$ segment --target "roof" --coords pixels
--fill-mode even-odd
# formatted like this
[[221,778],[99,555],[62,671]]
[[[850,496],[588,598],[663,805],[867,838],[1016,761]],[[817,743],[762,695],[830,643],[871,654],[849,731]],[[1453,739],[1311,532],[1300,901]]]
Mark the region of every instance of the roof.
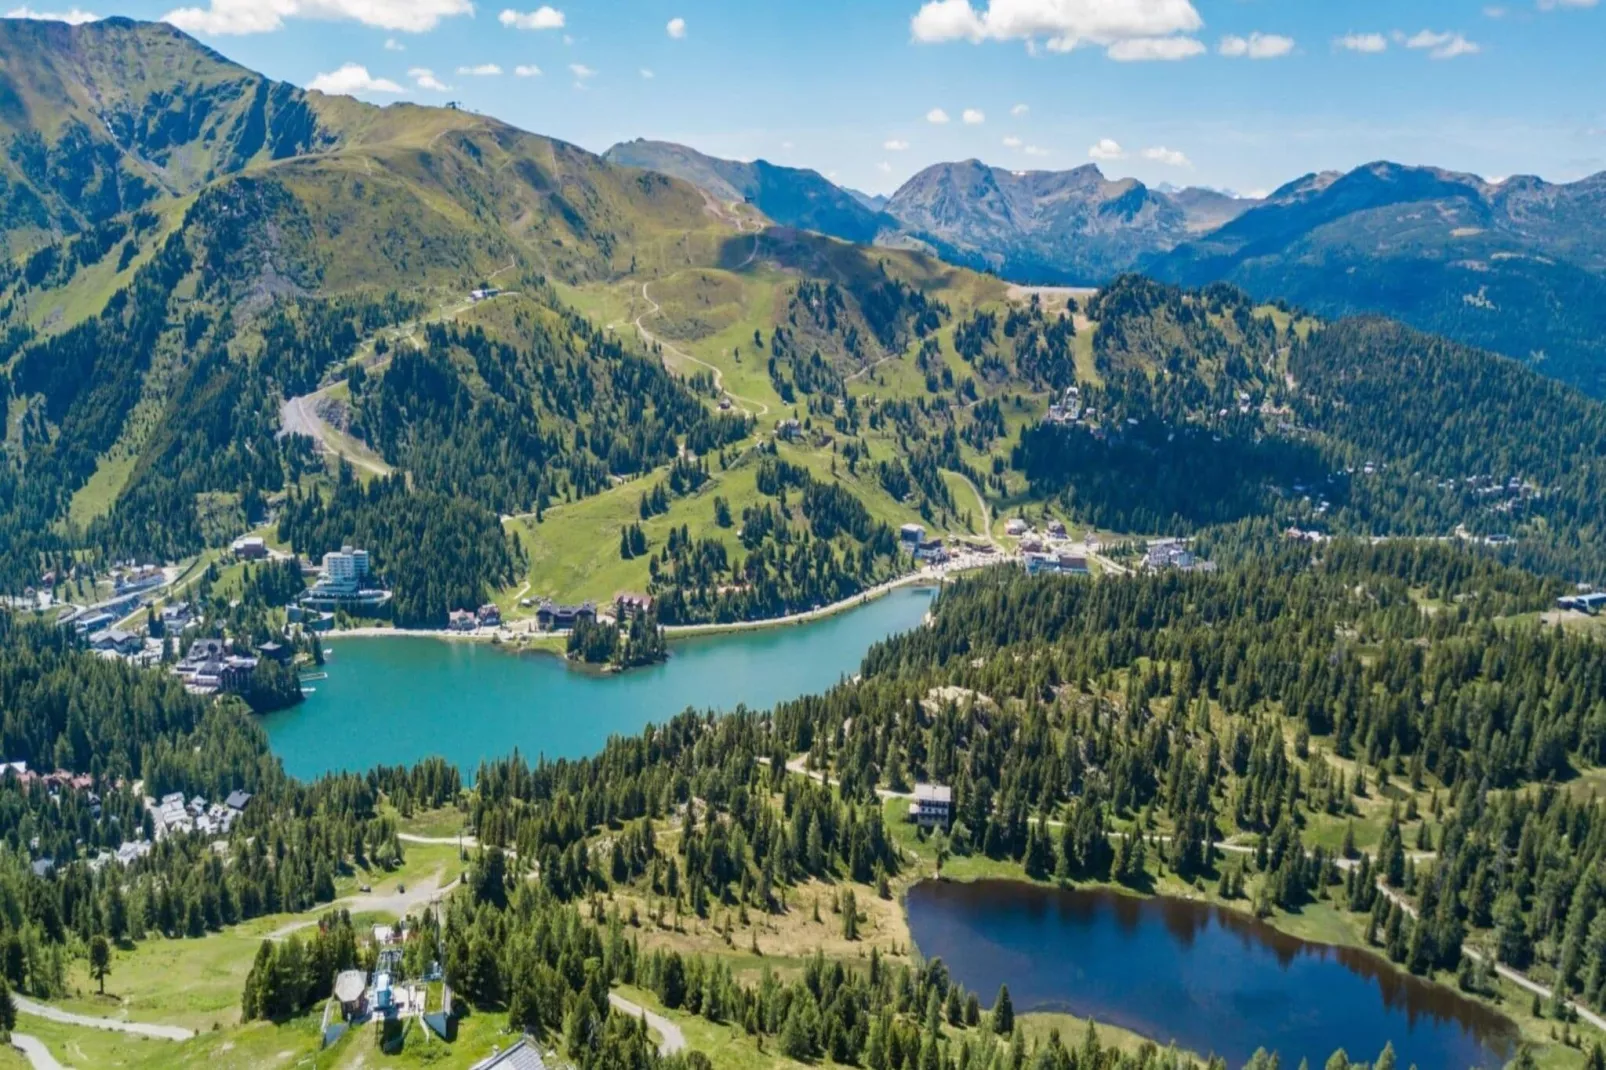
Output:
[[546,1070],[546,1065],[539,1051],[527,1039],[522,1039],[503,1051],[494,1054],[474,1065],[473,1070],[533,1070]]
[[361,970],[345,970],[340,973],[335,980],[334,989],[335,998],[343,1003],[349,1003],[356,1002],[362,995],[366,987],[366,976]]
[[229,794],[225,800],[225,804],[228,808],[236,810],[242,810],[248,804],[252,797],[251,793],[236,789]]
[[920,802],[933,802],[949,804],[952,802],[952,787],[945,785],[921,783],[915,786],[915,799]]

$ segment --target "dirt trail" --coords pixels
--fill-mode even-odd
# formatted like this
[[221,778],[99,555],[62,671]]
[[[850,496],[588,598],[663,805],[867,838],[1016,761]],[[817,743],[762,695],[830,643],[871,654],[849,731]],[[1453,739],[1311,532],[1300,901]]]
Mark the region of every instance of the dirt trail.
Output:
[[194,1031],[180,1027],[89,1016],[67,1011],[49,1004],[40,1003],[24,996],[13,994],[13,1000],[19,1014],[34,1016],[64,1024],[114,1031],[167,1040],[184,1041],[194,1037]]
[[13,1031],[11,1035],[11,1045],[21,1052],[35,1070],[67,1070],[54,1057],[39,1038]]
[[[677,358],[709,370],[712,374],[716,388],[736,403],[750,416],[761,417],[769,415],[770,410],[767,404],[731,393],[725,389],[723,373],[718,367],[681,350],[650,332],[642,323],[646,318],[658,316],[662,311],[661,307],[649,294],[650,283],[643,282],[641,289],[642,298],[651,306],[649,310],[636,317],[633,324],[645,343],[649,345],[657,344],[667,353]],[[758,242],[755,237],[755,247],[748,262],[756,255]],[[757,406],[757,412],[747,406]]]
[[671,1021],[634,1003],[615,993],[610,993],[608,998],[611,1006],[617,1010],[632,1017],[644,1019],[649,1028],[659,1033],[661,1040],[658,1051],[661,1056],[670,1056],[686,1050],[687,1044],[683,1031]]
[[[404,917],[420,907],[428,905],[442,898],[458,884],[458,878],[443,886],[439,883],[444,870],[438,870],[430,876],[414,883],[404,892],[395,892],[383,895],[361,894],[343,897],[321,907],[316,914],[286,924],[268,934],[268,939],[280,940],[298,931],[317,925],[320,918],[330,911],[343,907],[374,913],[382,912]],[[447,842],[455,844],[454,838]]]

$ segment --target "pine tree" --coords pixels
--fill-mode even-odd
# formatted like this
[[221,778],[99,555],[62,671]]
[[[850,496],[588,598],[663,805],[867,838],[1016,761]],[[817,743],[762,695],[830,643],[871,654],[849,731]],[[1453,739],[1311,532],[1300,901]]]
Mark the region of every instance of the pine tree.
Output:
[[1014,1013],[1007,985],[1001,985],[995,1005],[992,1011],[992,1026],[994,1034],[1005,1035],[1012,1033],[1014,1026]]
[[109,943],[104,936],[98,934],[91,939],[89,947],[89,974],[98,982],[99,994],[104,995],[106,977],[111,971],[111,956]]

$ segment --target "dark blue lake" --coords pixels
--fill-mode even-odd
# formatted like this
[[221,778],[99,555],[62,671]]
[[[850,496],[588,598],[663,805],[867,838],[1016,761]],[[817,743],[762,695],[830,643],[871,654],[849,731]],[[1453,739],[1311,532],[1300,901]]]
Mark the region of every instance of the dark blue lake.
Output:
[[1194,902],[1163,898],[1141,899],[1101,890],[1053,889],[1006,881],[963,883],[926,881],[910,889],[906,902],[913,939],[925,958],[942,958],[955,978],[989,1004],[1006,982],[1016,1012],[1053,1011],[1094,1018],[1203,1055],[1217,1053],[1239,1067],[1260,1047],[1279,1052],[1282,1067],[1296,1067],[1302,1058],[1318,1068],[1340,1047],[1355,1061],[1374,1061],[1386,1042],[1393,1042],[1400,1068],[1414,1064],[1421,1070],[1495,1070],[1515,1053],[1516,1026],[1496,1012],[1453,991],[1406,974],[1366,951],[1307,943],[1241,914]]

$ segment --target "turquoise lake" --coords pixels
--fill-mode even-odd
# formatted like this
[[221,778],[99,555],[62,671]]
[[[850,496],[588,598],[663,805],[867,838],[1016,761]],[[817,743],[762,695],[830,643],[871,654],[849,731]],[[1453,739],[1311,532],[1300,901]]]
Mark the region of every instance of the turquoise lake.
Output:
[[402,636],[328,641],[327,678],[307,683],[312,691],[298,707],[263,718],[273,748],[291,775],[306,779],[336,770],[365,771],[376,765],[411,764],[434,754],[448,759],[471,780],[480,761],[519,752],[528,758],[579,757],[597,753],[611,735],[636,733],[649,722],[662,722],[687,708],[728,711],[742,704],[755,709],[826,689],[856,672],[873,643],[918,626],[936,594],[935,588],[906,587],[860,607],[808,624],[674,641],[667,663],[618,675],[601,675],[573,669],[551,654],[513,653],[487,644]]

